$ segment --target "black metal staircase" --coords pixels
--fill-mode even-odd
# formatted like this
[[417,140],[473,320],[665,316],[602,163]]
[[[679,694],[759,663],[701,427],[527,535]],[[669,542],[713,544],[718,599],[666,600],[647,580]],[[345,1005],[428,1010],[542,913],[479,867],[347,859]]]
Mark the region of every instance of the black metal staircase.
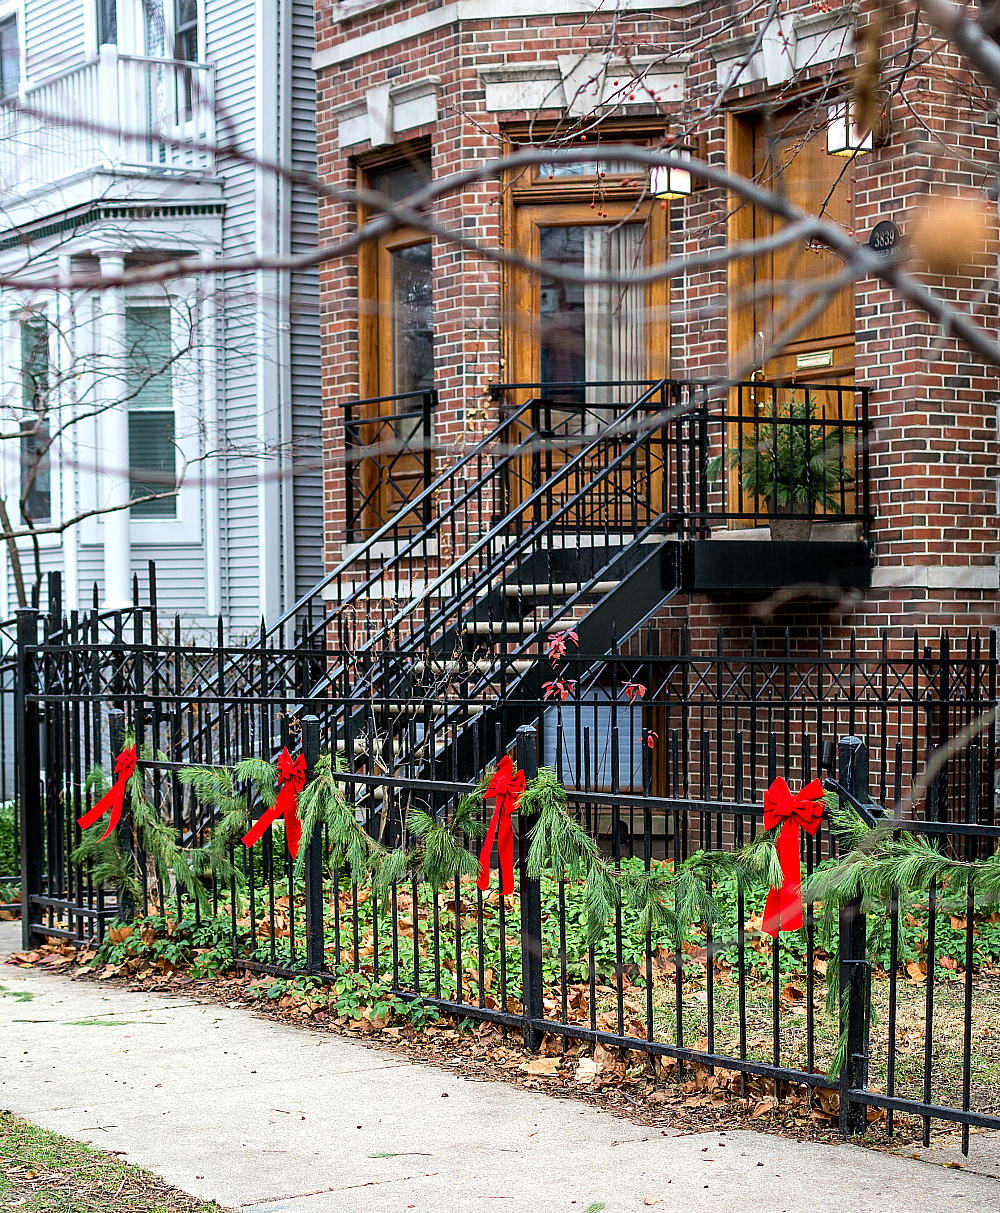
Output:
[[[819,526],[832,520],[867,529],[866,395],[859,418],[844,405],[848,388],[806,389],[805,404],[780,405],[788,385],[713,385],[665,380],[636,386],[622,403],[623,385],[550,385],[500,398],[501,419],[472,449],[432,480],[425,464],[422,492],[407,494],[404,508],[365,537],[318,586],[268,631],[272,635],[293,629],[303,650],[328,649],[328,659],[303,682],[303,702],[325,719],[330,741],[355,761],[425,777],[475,779],[494,752],[511,744],[517,727],[546,711],[545,686],[556,674],[547,650],[553,634],[574,632],[575,684],[591,686],[621,645],[682,588],[694,588],[689,574],[699,550],[763,551],[760,544],[736,543],[746,531],[769,523],[767,471],[756,473],[760,486],[747,496],[743,464],[711,481],[709,456],[730,449],[762,466],[783,435],[808,445],[820,440],[863,471],[858,493],[853,471],[840,474],[840,512],[809,510]],[[374,448],[358,458],[373,461],[367,479],[373,482],[384,457]],[[826,559],[840,544],[817,544]]]

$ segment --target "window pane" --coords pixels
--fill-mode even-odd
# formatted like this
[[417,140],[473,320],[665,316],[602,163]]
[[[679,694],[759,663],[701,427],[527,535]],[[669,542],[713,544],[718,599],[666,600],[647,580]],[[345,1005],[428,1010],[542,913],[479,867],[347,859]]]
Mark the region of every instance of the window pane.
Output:
[[21,421],[20,458],[21,464],[20,495],[24,503],[24,511],[31,520],[39,522],[49,521],[51,514],[51,485],[48,426],[44,419],[28,418]]
[[48,324],[45,316],[38,315],[22,320],[20,327],[22,380],[22,400],[25,411],[30,414],[40,413],[44,415],[46,408],[46,397],[49,385],[49,373]]
[[[130,411],[129,416],[129,460],[131,483],[131,495],[133,499],[152,493],[161,493],[176,486],[176,449],[174,443],[174,412]],[[131,517],[176,517],[176,497],[167,497],[132,505]]]
[[97,28],[99,45],[110,44],[117,44],[117,15],[116,8],[117,0],[95,0],[97,8]]
[[402,393],[432,388],[434,380],[432,299],[432,257],[430,242],[393,252],[391,259],[393,372],[393,392]]
[[127,307],[126,312],[127,372],[127,386],[129,407],[173,408],[172,383],[170,309],[165,307]]
[[[542,383],[610,383],[642,380],[645,375],[645,341],[644,286],[627,282],[613,285],[565,282],[553,277],[540,278],[540,376]],[[540,256],[544,260],[591,275],[614,275],[626,278],[645,264],[643,224],[631,223],[604,227],[598,225],[540,228]],[[596,403],[611,403],[630,396],[630,388],[609,386],[593,390],[589,398]],[[583,388],[572,392],[560,392],[560,399],[583,402]]]
[[165,22],[163,6],[163,0],[143,0],[142,6],[145,25],[145,54],[155,57],[163,57],[165,53]]
[[[580,382],[586,379],[586,326],[584,285],[543,276],[540,281],[540,379],[542,383]],[[542,260],[583,271],[585,263],[584,251],[586,227],[544,227],[540,232],[540,256]]]
[[190,62],[198,62],[197,0],[175,0],[175,35],[174,58]]
[[391,200],[396,201],[406,198],[424,188],[431,179],[431,168],[429,160],[421,158],[390,166],[386,168],[371,171],[368,176],[373,189],[385,195]]
[[20,53],[18,35],[18,25],[16,16],[12,16],[0,23],[0,96],[12,96],[18,92],[20,81]]

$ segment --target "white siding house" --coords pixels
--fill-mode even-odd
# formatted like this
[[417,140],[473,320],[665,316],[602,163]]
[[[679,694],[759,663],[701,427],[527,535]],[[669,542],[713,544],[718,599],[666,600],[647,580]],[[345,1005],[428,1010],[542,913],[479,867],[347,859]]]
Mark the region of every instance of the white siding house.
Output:
[[[0,0],[0,90],[18,105],[0,110],[0,275],[0,437],[0,489],[12,525],[22,523],[22,502],[39,529],[146,494],[146,502],[87,518],[71,528],[17,544],[28,593],[38,568],[61,570],[67,609],[101,605],[130,603],[136,573],[145,595],[148,561],[156,561],[159,610],[180,612],[190,628],[206,627],[221,613],[230,636],[239,636],[272,619],[322,575],[318,273],[255,268],[155,282],[136,281],[136,272],[181,257],[255,257],[302,251],[316,244],[316,195],[264,167],[277,162],[315,172],[315,86],[310,61],[314,41],[312,0]],[[0,617],[18,606],[15,570],[7,545],[0,543]],[[54,435],[47,462],[30,485],[24,478],[36,444]],[[73,289],[52,291],[43,284],[54,275],[73,278]],[[109,289],[88,289],[87,278],[112,280]],[[152,498],[178,481],[178,495]]]

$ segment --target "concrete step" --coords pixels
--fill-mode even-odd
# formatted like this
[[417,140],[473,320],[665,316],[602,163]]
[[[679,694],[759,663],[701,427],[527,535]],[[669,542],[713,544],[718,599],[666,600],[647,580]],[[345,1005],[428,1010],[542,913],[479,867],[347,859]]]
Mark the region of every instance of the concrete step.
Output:
[[508,635],[531,635],[537,633],[557,633],[571,629],[580,622],[579,618],[568,617],[564,619],[543,621],[475,621],[463,625],[462,629],[466,634],[485,635],[500,635],[505,629]]

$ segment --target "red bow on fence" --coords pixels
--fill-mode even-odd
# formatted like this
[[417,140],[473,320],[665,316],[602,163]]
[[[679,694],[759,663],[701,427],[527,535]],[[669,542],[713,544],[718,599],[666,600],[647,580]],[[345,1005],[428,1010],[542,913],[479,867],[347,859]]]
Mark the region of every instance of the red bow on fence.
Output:
[[128,746],[122,750],[115,762],[114,771],[116,778],[111,788],[85,815],[78,819],[78,823],[82,829],[87,829],[98,820],[110,807],[111,815],[107,829],[100,839],[107,838],[118,826],[122,813],[126,786],[137,766],[137,750],[135,746]]
[[277,775],[278,791],[275,804],[262,815],[242,840],[248,848],[253,846],[279,817],[284,817],[287,844],[292,860],[297,858],[301,834],[301,826],[298,816],[298,794],[304,788],[306,779],[306,760],[303,754],[293,760],[286,746],[282,751],[277,760]]
[[794,930],[802,927],[801,872],[799,848],[800,828],[812,835],[817,833],[824,808],[824,792],[821,780],[814,780],[793,797],[785,780],[779,777],[771,784],[764,797],[764,829],[771,829],[784,822],[776,844],[783,880],[779,889],[770,888],[763,917],[763,932],[776,937],[780,930]]
[[523,771],[513,772],[513,760],[508,754],[501,759],[484,795],[484,800],[496,799],[496,803],[486,839],[480,855],[478,886],[485,893],[489,888],[489,865],[494,839],[497,838],[502,894],[507,895],[514,891],[513,862],[513,833],[511,815],[517,808],[526,785]]

